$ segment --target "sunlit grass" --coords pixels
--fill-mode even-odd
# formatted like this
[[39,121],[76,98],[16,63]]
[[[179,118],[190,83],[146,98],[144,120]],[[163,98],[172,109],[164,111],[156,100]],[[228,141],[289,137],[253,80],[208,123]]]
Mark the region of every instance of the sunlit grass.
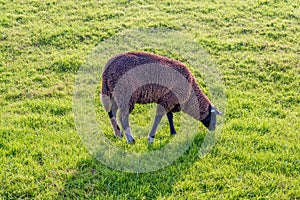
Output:
[[[203,1],[199,2],[185,1],[79,1],[12,1],[4,0],[0,5],[0,189],[0,199],[54,199],[58,198],[107,199],[207,199],[211,198],[240,199],[256,198],[271,199],[300,199],[300,145],[299,141],[300,113],[299,19],[299,1],[260,1]],[[204,128],[199,124],[199,133],[186,153],[171,165],[158,171],[144,174],[124,173],[109,168],[91,156],[81,141],[77,133],[74,121],[72,95],[76,73],[94,47],[103,41],[125,30],[140,27],[161,27],[189,33],[198,44],[210,54],[221,74],[226,87],[227,105],[222,133],[212,151],[203,158],[199,158],[198,151],[203,140]],[[104,124],[103,131],[116,146],[132,152],[144,152],[157,150],[170,142],[169,132],[166,119],[158,133],[153,147],[148,149],[147,138],[154,117],[151,106],[137,106],[131,117],[133,127],[146,127],[142,132],[136,128],[137,145],[127,145],[125,139],[121,140],[114,137],[107,114],[102,110],[99,98],[96,102],[97,108],[97,119]],[[177,59],[181,59],[180,55],[173,54],[172,50],[154,49],[144,49]],[[201,74],[192,68],[193,73],[206,90]]]

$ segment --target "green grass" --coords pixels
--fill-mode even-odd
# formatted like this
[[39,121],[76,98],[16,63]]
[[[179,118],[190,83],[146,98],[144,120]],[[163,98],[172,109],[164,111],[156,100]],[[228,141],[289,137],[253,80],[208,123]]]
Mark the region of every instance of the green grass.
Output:
[[[16,1],[1,0],[0,5],[0,169],[0,199],[34,198],[41,199],[73,198],[90,199],[230,199],[300,199],[300,144],[299,140],[300,114],[300,69],[299,62],[300,14],[299,1],[285,0],[226,1],[216,0],[212,1],[204,0],[200,2],[175,0],[171,1]],[[72,95],[76,73],[94,47],[103,41],[123,31],[143,27],[162,27],[189,33],[198,44],[210,54],[221,74],[226,87],[227,103],[225,122],[221,135],[212,151],[203,159],[198,158],[198,151],[204,135],[199,133],[186,153],[171,165],[158,171],[144,174],[124,173],[108,168],[90,155],[77,134],[72,109]],[[169,141],[166,126],[157,139],[157,149]],[[114,142],[123,147],[135,151],[145,151],[141,141],[134,147],[127,146],[124,140]],[[139,112],[146,108],[138,107],[136,113],[142,124],[147,124],[150,118]],[[97,111],[99,121],[102,112],[100,107]],[[109,124],[105,129],[111,131]],[[165,50],[166,54],[172,50]]]

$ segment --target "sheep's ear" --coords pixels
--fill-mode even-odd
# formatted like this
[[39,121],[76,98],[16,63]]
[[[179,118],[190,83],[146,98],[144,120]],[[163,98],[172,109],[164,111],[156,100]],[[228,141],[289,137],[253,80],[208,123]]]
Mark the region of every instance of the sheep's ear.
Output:
[[218,110],[216,107],[212,106],[212,108],[211,112],[214,112],[218,115],[222,115],[223,113],[219,111]]

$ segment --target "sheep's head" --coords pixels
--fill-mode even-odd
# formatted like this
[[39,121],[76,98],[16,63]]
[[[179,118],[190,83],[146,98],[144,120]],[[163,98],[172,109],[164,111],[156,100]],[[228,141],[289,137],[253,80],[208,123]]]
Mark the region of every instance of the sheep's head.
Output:
[[209,105],[209,115],[204,119],[200,121],[204,124],[205,128],[206,127],[211,131],[215,130],[217,121],[216,116],[217,115],[221,115],[222,113],[217,110],[217,108],[211,105]]

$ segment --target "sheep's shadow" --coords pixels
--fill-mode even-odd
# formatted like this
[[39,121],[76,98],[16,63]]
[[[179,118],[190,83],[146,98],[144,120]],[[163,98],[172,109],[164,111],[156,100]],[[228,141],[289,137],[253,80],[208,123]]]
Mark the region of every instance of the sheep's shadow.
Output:
[[177,160],[169,166],[154,172],[144,173],[129,173],[117,171],[109,168],[102,164],[96,159],[91,156],[90,158],[79,163],[75,169],[76,173],[67,181],[63,189],[59,192],[58,197],[65,198],[89,198],[129,199],[156,199],[160,197],[169,197],[174,191],[174,185],[179,183],[186,171],[190,169],[194,162],[200,159],[198,153],[200,146],[204,139],[205,135],[200,135],[198,134],[186,152]]

